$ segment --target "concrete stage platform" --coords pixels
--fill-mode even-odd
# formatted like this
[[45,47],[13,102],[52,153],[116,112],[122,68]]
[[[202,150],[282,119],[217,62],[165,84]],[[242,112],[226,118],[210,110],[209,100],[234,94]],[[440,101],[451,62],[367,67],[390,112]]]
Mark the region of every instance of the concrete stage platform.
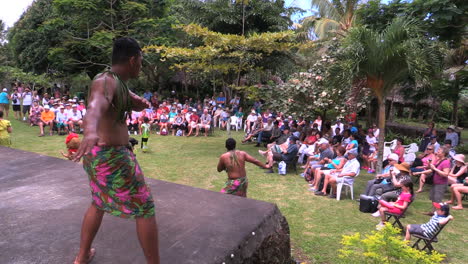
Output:
[[[161,263],[179,264],[190,263],[198,264],[221,263],[291,263],[288,223],[274,204],[232,196],[157,180],[147,179],[155,199],[159,232]],[[79,246],[79,239],[82,217],[91,200],[87,177],[81,165],[69,161],[18,150],[0,147],[0,264],[35,264],[40,263],[55,264],[72,263]],[[93,263],[145,263],[144,258],[137,239],[134,221],[117,218],[106,214],[103,223],[94,243],[97,253]]]

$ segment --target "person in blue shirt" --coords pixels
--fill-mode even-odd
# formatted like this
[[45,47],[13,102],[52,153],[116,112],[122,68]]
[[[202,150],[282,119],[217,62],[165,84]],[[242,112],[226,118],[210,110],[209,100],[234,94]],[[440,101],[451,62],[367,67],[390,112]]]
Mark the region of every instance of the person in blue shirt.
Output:
[[145,90],[147,91],[143,94],[143,96],[147,101],[151,102],[152,94],[149,90]]
[[7,92],[7,88],[3,88],[2,92],[0,94],[0,111],[3,111],[5,114],[5,118],[8,118],[9,110],[9,103],[10,97],[8,93]]
[[217,96],[216,102],[217,104],[222,106],[223,108],[226,103],[226,97],[225,97],[223,92],[220,92],[218,98]]

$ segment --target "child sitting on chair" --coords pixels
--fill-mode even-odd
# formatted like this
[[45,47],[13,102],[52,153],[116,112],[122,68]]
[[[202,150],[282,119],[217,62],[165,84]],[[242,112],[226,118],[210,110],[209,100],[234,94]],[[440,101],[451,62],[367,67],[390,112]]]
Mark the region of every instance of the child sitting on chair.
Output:
[[440,230],[442,226],[449,222],[449,221],[454,219],[453,216],[449,215],[449,205],[445,203],[437,203],[433,202],[433,206],[437,209],[435,213],[427,223],[423,224],[413,224],[407,225],[406,230],[405,241],[410,241],[411,234],[415,234],[427,237],[428,238],[432,238]]
[[61,151],[61,154],[66,158],[70,160],[73,159],[74,154],[76,153],[79,147],[81,142],[78,135],[74,133],[70,133],[66,138],[65,143],[67,147],[68,151],[67,154],[63,153],[63,151]]
[[396,202],[387,202],[383,200],[379,200],[379,210],[381,219],[380,223],[376,226],[377,230],[381,229],[385,226],[386,218],[385,212],[401,215],[411,202],[412,198],[414,194],[413,189],[413,182],[410,180],[406,180],[401,183],[402,187],[401,186],[402,191]]

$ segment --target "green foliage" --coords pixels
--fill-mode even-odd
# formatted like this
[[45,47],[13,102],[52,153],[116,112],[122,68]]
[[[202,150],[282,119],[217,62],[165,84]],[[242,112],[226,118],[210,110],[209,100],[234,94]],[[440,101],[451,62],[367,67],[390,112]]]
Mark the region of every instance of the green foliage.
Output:
[[240,35],[242,31],[243,3],[245,4],[245,34],[283,31],[287,30],[292,24],[290,17],[294,12],[298,11],[298,8],[286,7],[284,0],[261,0],[239,1],[225,0],[211,1],[189,0],[176,0],[173,12],[178,14],[182,23],[187,24],[196,23],[213,31],[225,34],[235,34]]
[[[287,53],[296,46],[295,37],[293,31],[274,32],[263,33],[259,34],[255,33],[248,36],[242,36],[231,34],[224,34],[208,30],[208,29],[195,24],[192,24],[180,27],[187,35],[200,41],[204,44],[197,46],[181,47],[159,46],[153,45],[147,46],[143,49],[147,54],[154,55],[153,59],[158,59],[162,62],[166,63],[173,69],[189,74],[192,79],[196,78],[211,82],[213,86],[221,85],[224,86],[232,85],[241,87],[253,87],[246,81],[240,85],[235,84],[239,76],[257,76],[256,73],[260,72],[264,73],[273,72],[276,65],[268,64],[261,64],[264,59]],[[251,80],[250,82],[259,81],[257,80]]]
[[39,75],[25,72],[21,69],[9,66],[0,66],[0,82],[14,82],[19,81],[25,83],[31,84],[34,86],[48,87],[51,82],[50,78],[44,74]]
[[385,134],[385,142],[389,142],[395,139],[399,138],[403,139],[403,143],[404,145],[408,145],[412,143],[417,143],[418,145],[420,141],[421,143],[422,137],[414,137],[401,134],[397,132],[391,131],[393,130],[388,130]]
[[407,243],[403,241],[399,234],[400,230],[387,223],[385,227],[380,231],[372,231],[372,233],[362,238],[359,232],[352,235],[344,235],[341,243],[344,247],[339,250],[339,258],[341,263],[388,263],[403,263],[428,264],[441,263],[446,256],[435,251],[431,254],[409,247]]

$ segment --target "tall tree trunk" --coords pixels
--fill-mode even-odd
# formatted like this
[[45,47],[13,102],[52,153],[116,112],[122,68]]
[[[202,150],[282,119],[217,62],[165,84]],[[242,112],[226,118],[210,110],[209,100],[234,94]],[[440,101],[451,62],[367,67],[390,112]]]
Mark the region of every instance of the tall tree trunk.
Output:
[[385,115],[386,111],[386,102],[385,97],[381,98],[377,98],[379,107],[378,110],[378,125],[379,129],[378,148],[378,157],[377,161],[376,170],[377,174],[380,174],[382,169],[383,159],[384,144],[385,136],[385,128],[386,120]]
[[453,125],[458,126],[458,105],[459,101],[457,97],[456,99],[454,99],[452,103],[453,105],[453,109],[452,113],[451,122]]
[[410,107],[409,112],[408,119],[412,119],[413,118],[414,108],[415,107]]

